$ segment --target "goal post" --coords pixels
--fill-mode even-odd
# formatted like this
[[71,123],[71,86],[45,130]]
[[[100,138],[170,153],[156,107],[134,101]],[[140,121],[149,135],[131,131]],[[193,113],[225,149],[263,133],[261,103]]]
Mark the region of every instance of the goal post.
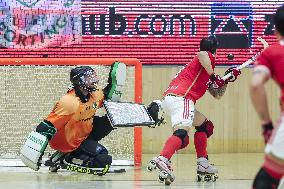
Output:
[[[100,78],[100,86],[103,87],[107,84],[107,80],[111,64],[116,61],[122,62],[127,65],[127,77],[122,98],[122,101],[142,103],[142,66],[139,60],[134,58],[0,58],[0,78],[1,104],[0,111],[1,115],[0,122],[0,144],[0,159],[18,159],[19,151],[28,133],[33,130],[40,121],[49,114],[57,100],[66,92],[69,85],[70,85],[69,76],[70,71],[73,67],[83,65],[88,65],[94,68],[97,72]],[[120,128],[115,130],[102,140],[103,145],[105,145],[114,159],[127,160],[137,166],[141,166],[142,156],[142,127],[136,127],[134,128]],[[98,114],[105,113],[99,111]]]

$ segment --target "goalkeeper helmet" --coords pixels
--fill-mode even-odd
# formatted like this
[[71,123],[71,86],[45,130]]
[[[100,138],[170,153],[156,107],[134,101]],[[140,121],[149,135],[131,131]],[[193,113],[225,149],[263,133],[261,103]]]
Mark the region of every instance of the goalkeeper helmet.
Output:
[[200,51],[208,51],[212,53],[213,54],[215,54],[218,46],[218,43],[217,38],[213,35],[208,36],[210,37],[206,37],[201,40],[200,45]]
[[85,89],[90,92],[96,90],[99,80],[95,70],[88,66],[80,66],[72,69],[70,73],[70,80],[74,87],[79,87]]

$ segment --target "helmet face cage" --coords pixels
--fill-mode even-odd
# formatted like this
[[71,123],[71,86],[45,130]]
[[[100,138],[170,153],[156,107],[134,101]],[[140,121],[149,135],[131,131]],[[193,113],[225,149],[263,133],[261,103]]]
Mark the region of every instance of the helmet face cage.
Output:
[[85,89],[90,92],[96,90],[99,80],[98,76],[96,74],[95,70],[88,66],[80,66],[82,67],[77,67],[71,70],[70,76],[70,80],[74,86],[75,87],[79,87]]

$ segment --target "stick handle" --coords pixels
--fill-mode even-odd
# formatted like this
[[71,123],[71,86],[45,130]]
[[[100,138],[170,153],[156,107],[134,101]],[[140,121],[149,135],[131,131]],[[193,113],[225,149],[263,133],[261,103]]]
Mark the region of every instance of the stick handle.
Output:
[[[248,60],[236,68],[240,70],[246,67],[252,63],[255,62],[255,61],[257,57],[261,52],[259,52],[256,54]],[[269,45],[263,38],[259,37],[256,39],[259,40],[263,45],[264,49],[268,47]],[[232,76],[232,73],[230,73],[222,77],[223,80],[225,80]]]
[[[242,69],[246,67],[255,61],[257,56],[260,54],[258,53],[251,58],[236,68],[237,69],[241,70]],[[230,73],[222,77],[223,80],[226,80],[232,76],[232,73]]]

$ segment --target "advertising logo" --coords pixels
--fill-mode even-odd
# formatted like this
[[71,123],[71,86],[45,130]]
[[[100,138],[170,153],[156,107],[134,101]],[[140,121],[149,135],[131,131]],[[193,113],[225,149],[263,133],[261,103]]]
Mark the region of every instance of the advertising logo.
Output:
[[219,42],[219,48],[226,49],[230,49],[249,48],[252,43],[252,25],[253,27],[252,20],[252,8],[249,3],[214,3],[211,7],[211,34],[215,34]]
[[0,2],[0,46],[8,48],[35,48],[56,47],[68,45],[80,41],[81,35],[81,4],[80,0],[33,0],[29,1],[19,0],[5,0]]

